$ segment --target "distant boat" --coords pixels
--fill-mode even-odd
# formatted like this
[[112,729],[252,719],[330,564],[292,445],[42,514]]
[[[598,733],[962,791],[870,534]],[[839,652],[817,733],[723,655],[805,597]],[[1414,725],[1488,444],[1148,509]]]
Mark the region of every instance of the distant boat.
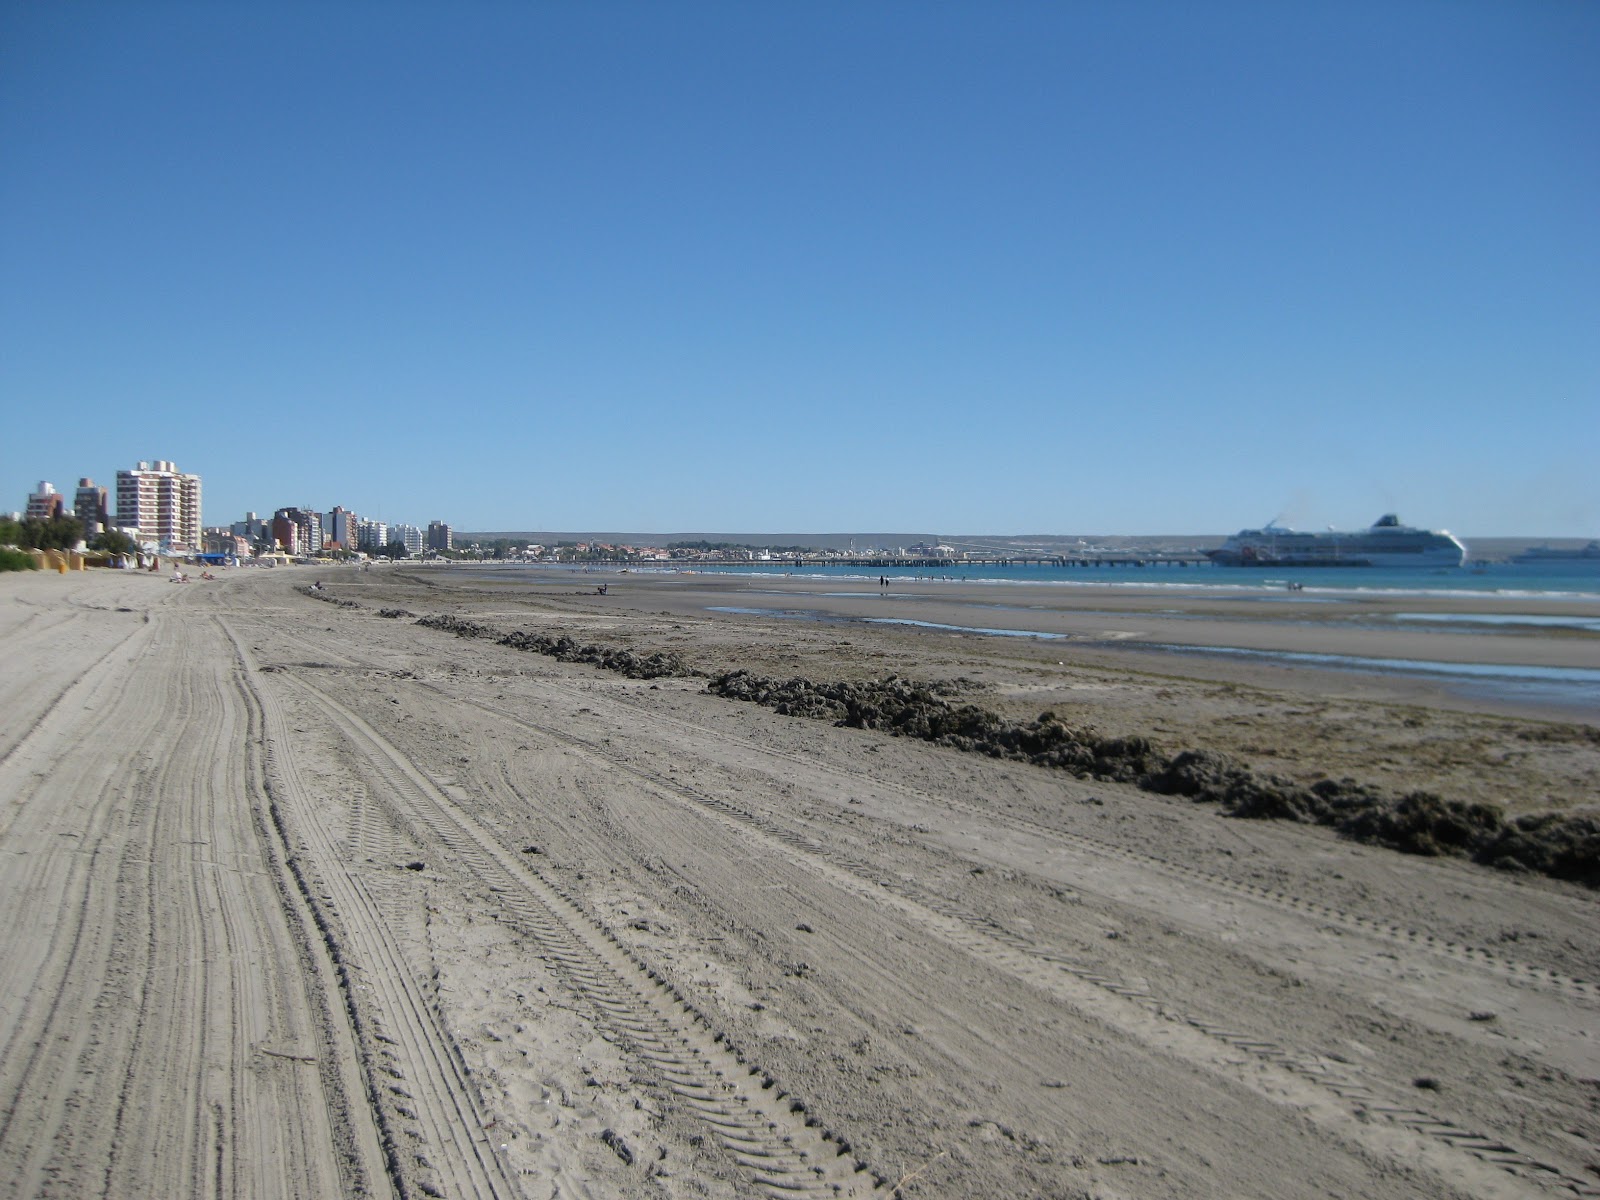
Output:
[[1556,548],[1547,545],[1532,547],[1513,557],[1508,561],[1520,564],[1546,564],[1570,562],[1600,562],[1600,540],[1592,540],[1586,546],[1579,548]]
[[1395,514],[1385,514],[1367,530],[1356,532],[1300,532],[1270,523],[1261,529],[1243,530],[1229,538],[1222,547],[1206,552],[1215,564],[1226,566],[1307,567],[1458,568],[1465,562],[1466,547],[1446,531],[1431,531],[1402,525]]

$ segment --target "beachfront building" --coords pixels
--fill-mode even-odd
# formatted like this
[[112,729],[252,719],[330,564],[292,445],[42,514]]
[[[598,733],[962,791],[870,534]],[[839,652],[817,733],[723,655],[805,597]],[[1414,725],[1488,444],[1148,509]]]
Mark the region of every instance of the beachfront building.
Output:
[[380,553],[386,548],[389,538],[389,527],[385,521],[361,520],[357,527],[357,548],[370,553]]
[[323,541],[321,514],[312,510],[295,507],[287,507],[276,510],[271,525],[271,541],[290,555],[314,555],[320,552]]
[[241,561],[249,558],[252,551],[252,539],[234,533],[229,526],[206,528],[203,533],[204,552],[208,554],[219,554],[228,555]]
[[305,539],[304,553],[315,555],[321,553],[325,542],[325,535],[321,512],[309,509],[301,509]]
[[108,528],[110,524],[109,509],[109,493],[107,488],[95,485],[91,478],[84,477],[79,479],[74,499],[74,513],[82,525],[84,539],[92,539]]
[[201,479],[199,475],[180,473],[171,461],[157,460],[153,462],[140,461],[136,469],[119,471],[117,475],[117,526],[138,540],[157,543],[170,550],[194,550],[202,544]]
[[252,543],[271,540],[271,521],[260,519],[254,511],[246,512],[245,520],[232,523],[229,527],[231,533]]
[[298,522],[290,515],[293,510],[284,509],[276,512],[270,522],[270,539],[273,546],[290,555],[300,554]]
[[358,533],[360,517],[340,506],[335,506],[324,518],[324,533],[327,539],[338,543],[340,547],[351,551],[359,546]]
[[65,499],[49,481],[40,481],[37,490],[28,496],[24,515],[26,519],[49,520],[63,515]]
[[453,549],[453,538],[451,526],[441,521],[436,520],[429,523],[427,535],[427,548],[432,551],[448,551]]
[[390,528],[390,539],[400,541],[404,546],[408,557],[422,557],[426,544],[424,531],[420,527],[406,524],[397,524]]

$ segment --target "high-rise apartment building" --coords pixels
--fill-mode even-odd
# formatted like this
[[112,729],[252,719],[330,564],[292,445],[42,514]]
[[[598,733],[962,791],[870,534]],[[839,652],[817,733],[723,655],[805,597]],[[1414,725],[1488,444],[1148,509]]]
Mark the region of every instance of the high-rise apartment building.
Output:
[[297,507],[287,507],[276,510],[271,526],[271,536],[274,543],[291,555],[314,555],[321,552],[323,541],[322,518],[318,511]]
[[310,509],[301,509],[302,519],[303,541],[302,552],[314,555],[322,553],[325,540],[325,534],[322,514],[318,511]]
[[425,532],[417,526],[405,524],[399,524],[390,527],[390,538],[401,542],[404,546],[408,557],[421,557],[425,547]]
[[191,550],[200,548],[202,542],[201,479],[199,475],[180,473],[171,461],[157,460],[153,462],[140,461],[136,469],[117,471],[117,525],[141,541],[157,543],[171,550]]
[[295,555],[301,553],[300,538],[300,526],[294,515],[296,510],[290,509],[279,509],[274,515],[270,523],[271,539],[274,546],[288,554]]
[[386,522],[370,520],[361,520],[357,527],[357,545],[359,549],[371,553],[382,552],[388,544],[389,528]]
[[343,550],[355,550],[358,546],[358,529],[360,521],[357,515],[338,505],[324,517],[324,534],[328,540],[336,541]]
[[429,524],[427,534],[427,543],[428,549],[438,551],[447,551],[453,549],[452,529],[449,525],[436,519]]
[[82,525],[84,539],[93,539],[110,525],[108,488],[95,485],[91,478],[83,477],[79,481],[74,500],[74,513]]
[[40,481],[37,490],[29,495],[24,515],[26,519],[49,520],[64,514],[64,498],[49,481]]

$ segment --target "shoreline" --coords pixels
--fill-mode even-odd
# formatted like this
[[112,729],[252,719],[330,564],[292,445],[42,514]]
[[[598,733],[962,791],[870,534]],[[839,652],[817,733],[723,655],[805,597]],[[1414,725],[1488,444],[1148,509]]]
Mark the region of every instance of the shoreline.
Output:
[[406,567],[496,574],[525,573],[528,578],[571,576],[630,576],[640,579],[726,579],[821,585],[831,581],[841,584],[873,584],[886,577],[891,586],[926,584],[939,586],[1010,587],[1150,595],[1227,596],[1331,601],[1410,596],[1473,600],[1548,599],[1582,605],[1600,604],[1600,573],[1588,570],[1550,575],[1497,577],[1497,581],[1512,585],[1542,580],[1571,586],[1440,587],[1403,584],[1432,576],[1431,572],[1349,569],[1305,577],[1288,568],[1261,579],[1258,572],[1210,567],[1189,569],[1149,568],[1126,574],[1086,567],[1081,575],[1029,577],[1037,568],[1023,565],[998,574],[978,575],[972,571],[954,573],[926,570],[838,568],[782,569],[719,564],[679,567],[610,563],[533,563],[486,560],[445,562],[405,563]]
[[[1454,703],[1471,710],[1600,724],[1600,600],[1411,594],[1350,596],[1334,602],[1293,592],[1268,599],[1255,592],[1145,594],[1110,585],[1090,591],[1046,592],[1040,586],[922,581],[892,585],[887,591],[783,577],[579,572],[597,611],[635,610],[696,619],[884,629],[897,625],[908,634],[932,640],[984,639],[1017,643],[1010,653],[1077,659],[1142,671],[1174,671],[1233,682],[1259,677],[1277,686],[1307,687],[1305,676],[1321,677],[1332,691],[1355,687],[1399,702]],[[575,580],[570,576],[514,575],[454,567],[449,576],[509,595],[536,594]],[[1497,619],[1520,615],[1534,618],[1527,625],[1499,624]],[[606,583],[607,595],[595,595],[591,579]],[[1570,617],[1573,626],[1543,624]],[[1466,668],[1490,668],[1474,677]]]
[[[752,593],[737,580],[607,581],[607,594],[569,579],[541,581],[400,570],[390,575],[352,574],[328,580],[337,595],[380,604],[405,596],[407,609],[643,654],[674,653],[710,676],[743,669],[765,677],[860,683],[895,675],[928,682],[970,680],[984,692],[975,702],[1009,720],[1027,722],[1053,711],[1062,721],[1113,736],[1150,738],[1165,754],[1195,748],[1229,754],[1257,770],[1303,783],[1351,777],[1398,794],[1420,789],[1463,801],[1495,804],[1512,813],[1561,810],[1600,794],[1600,707],[1517,681],[1455,679],[1385,670],[1335,670],[1286,659],[1229,654],[1196,643],[1169,649],[1149,638],[1148,604],[1141,596],[1081,609],[985,611],[980,621],[1026,616],[1033,622],[1086,622],[1087,634],[1055,640],[987,635],[863,621],[849,614],[933,616],[943,605],[955,624],[970,618],[943,588],[925,587],[915,597],[844,596],[828,620],[782,616],[802,596],[765,589]],[[1409,628],[1383,632],[1389,646],[1421,658],[1434,646],[1499,647],[1501,657],[1564,656],[1569,645],[1595,646],[1595,634],[1562,637],[1543,629],[1465,635]],[[1213,605],[1166,621],[1232,642],[1237,631],[1280,639],[1285,629],[1249,603],[1231,607],[1245,619],[1220,621]],[[1309,622],[1287,628],[1298,651],[1328,650],[1330,633],[1368,650],[1376,633]],[[711,612],[718,607],[753,608],[757,614]]]

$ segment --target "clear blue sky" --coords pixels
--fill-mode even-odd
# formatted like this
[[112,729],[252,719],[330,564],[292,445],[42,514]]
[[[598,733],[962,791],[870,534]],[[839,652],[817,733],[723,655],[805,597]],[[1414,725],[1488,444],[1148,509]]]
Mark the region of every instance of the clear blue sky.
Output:
[[294,503],[461,529],[1223,533],[1276,516],[1308,527],[1365,525],[1384,511],[1468,535],[1600,536],[1600,5],[1589,0],[1005,3],[16,3],[0,6],[0,510],[20,507],[39,478],[63,488],[156,457],[203,475],[208,525]]

